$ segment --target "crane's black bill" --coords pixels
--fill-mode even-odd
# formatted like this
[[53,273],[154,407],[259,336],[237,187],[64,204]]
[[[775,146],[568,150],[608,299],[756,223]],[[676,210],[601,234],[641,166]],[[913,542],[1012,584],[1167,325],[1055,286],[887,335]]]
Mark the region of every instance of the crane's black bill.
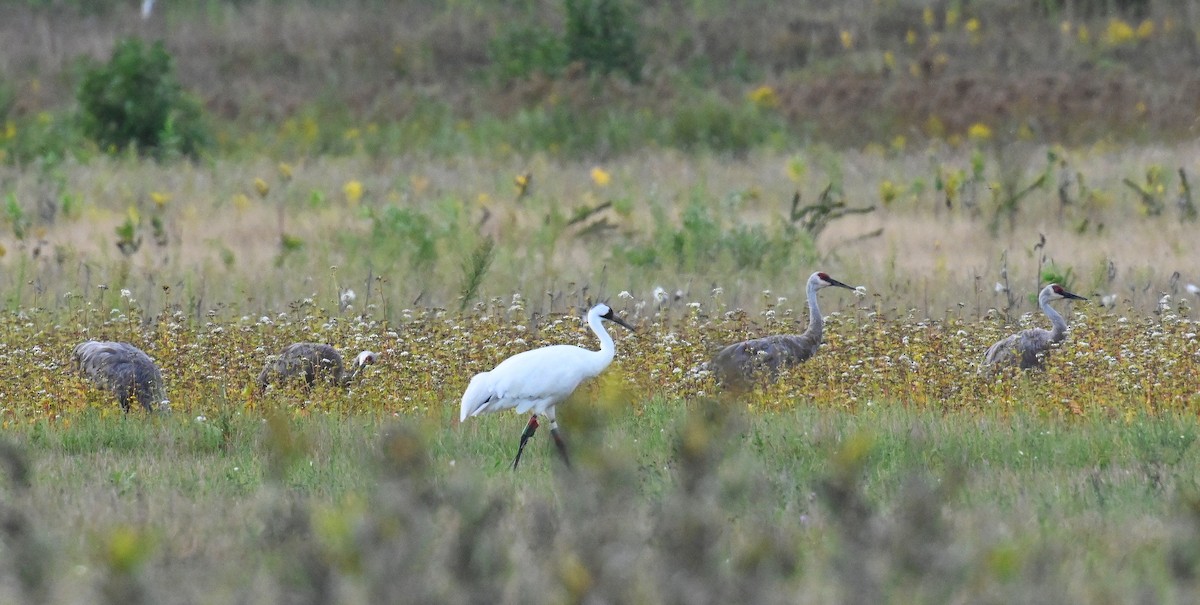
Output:
[[604,319],[611,321],[620,325],[631,331],[635,331],[635,329],[621,318],[615,315],[611,307],[608,312],[600,317]]
[[520,439],[519,448],[511,468],[515,471],[527,442],[535,433],[538,427],[537,417],[534,414],[530,419],[522,433]]
[[826,276],[825,281],[829,282],[831,285],[853,290],[856,288],[852,287],[830,277]]
[[1063,289],[1060,294],[1065,298],[1069,299],[1082,300],[1086,301],[1088,299],[1070,292]]

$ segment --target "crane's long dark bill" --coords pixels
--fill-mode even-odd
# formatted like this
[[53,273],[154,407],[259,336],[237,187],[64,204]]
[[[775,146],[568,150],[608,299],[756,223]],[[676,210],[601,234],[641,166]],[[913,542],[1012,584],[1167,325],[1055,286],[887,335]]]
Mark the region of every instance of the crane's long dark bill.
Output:
[[536,415],[532,415],[521,435],[518,451],[511,468],[515,471],[527,442],[535,433],[538,426]]
[[610,319],[614,322],[622,326],[631,331],[635,332],[634,328],[622,319],[614,314],[613,313]]
[[827,278],[831,285],[841,287],[853,290],[856,289],[832,278]]
[[1068,299],[1085,300],[1083,301],[1089,300],[1086,298],[1067,291],[1063,289],[1063,296]]

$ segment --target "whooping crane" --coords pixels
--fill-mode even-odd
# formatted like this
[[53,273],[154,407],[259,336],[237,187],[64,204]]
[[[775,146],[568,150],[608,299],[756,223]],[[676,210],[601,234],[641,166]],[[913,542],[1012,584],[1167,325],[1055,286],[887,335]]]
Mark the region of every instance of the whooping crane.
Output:
[[471,416],[513,408],[520,414],[533,412],[521,435],[517,453],[511,468],[516,469],[527,441],[533,436],[539,425],[537,418],[541,413],[550,419],[550,430],[560,455],[569,468],[570,462],[556,422],[555,406],[568,397],[584,380],[597,376],[612,362],[615,354],[615,343],[600,320],[612,321],[632,331],[632,327],[620,318],[606,304],[599,304],[589,309],[586,322],[599,339],[602,346],[598,352],[571,345],[552,345],[519,353],[504,360],[492,370],[476,374],[471,380],[461,400],[460,423]]

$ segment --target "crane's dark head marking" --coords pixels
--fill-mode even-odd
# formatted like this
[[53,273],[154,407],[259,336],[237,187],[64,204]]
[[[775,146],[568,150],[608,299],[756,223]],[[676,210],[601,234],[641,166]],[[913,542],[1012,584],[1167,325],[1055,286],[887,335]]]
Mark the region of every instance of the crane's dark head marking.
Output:
[[616,316],[613,310],[602,302],[599,306],[599,317],[606,320],[611,321],[620,325],[633,332],[634,328],[618,316]]
[[831,279],[827,274],[823,272],[819,272],[817,277],[823,281],[827,282],[831,281]]
[[1065,296],[1064,292],[1066,291],[1060,286],[1056,284],[1052,284],[1052,290],[1057,294],[1061,296]]

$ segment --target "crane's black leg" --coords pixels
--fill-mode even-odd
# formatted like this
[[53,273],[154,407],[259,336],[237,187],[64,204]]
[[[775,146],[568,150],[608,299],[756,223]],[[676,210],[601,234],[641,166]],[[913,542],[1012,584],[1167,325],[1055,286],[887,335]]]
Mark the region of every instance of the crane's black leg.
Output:
[[571,466],[564,441],[559,433],[556,421],[552,420],[551,423],[551,434],[559,452],[564,462],[569,469]]
[[539,425],[537,421],[537,415],[535,414],[531,416],[531,417],[521,435],[518,451],[511,468],[515,471],[517,467],[527,441],[534,435]]

